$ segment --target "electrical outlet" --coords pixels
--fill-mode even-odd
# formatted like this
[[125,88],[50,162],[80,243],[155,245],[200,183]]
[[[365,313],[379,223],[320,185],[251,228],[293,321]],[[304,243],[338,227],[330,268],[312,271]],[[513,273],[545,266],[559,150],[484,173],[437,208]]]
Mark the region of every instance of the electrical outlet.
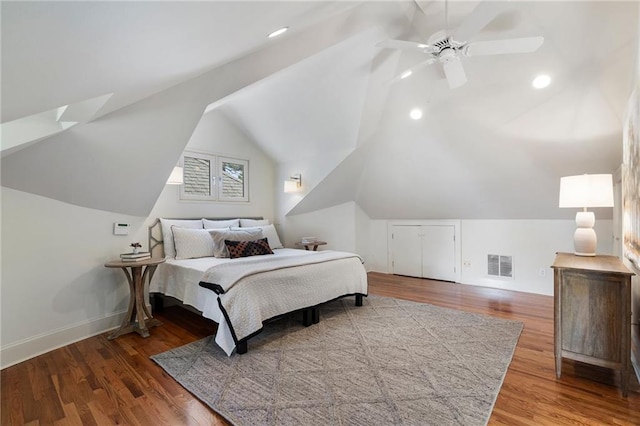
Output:
[[540,267],[539,272],[540,277],[545,277],[546,275],[546,268],[541,268]]
[[466,268],[470,268],[471,266],[471,261],[469,260],[464,260],[463,262],[463,266]]

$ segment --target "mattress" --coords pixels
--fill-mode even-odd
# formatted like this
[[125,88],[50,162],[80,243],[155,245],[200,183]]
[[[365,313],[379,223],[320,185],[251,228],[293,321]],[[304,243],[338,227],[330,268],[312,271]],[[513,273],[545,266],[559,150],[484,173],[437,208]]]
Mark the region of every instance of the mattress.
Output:
[[[215,341],[228,355],[232,353],[238,341],[253,334],[261,329],[264,320],[295,310],[319,304],[349,294],[367,294],[367,277],[361,260],[356,254],[324,251],[318,252],[285,248],[273,250],[274,255],[258,256],[237,259],[219,258],[212,257],[182,260],[169,259],[157,268],[150,283],[149,292],[162,294],[173,297],[197,309],[203,316],[219,323]],[[227,291],[219,294],[198,284],[205,277],[220,276],[218,270],[245,268],[250,272],[253,264],[263,260],[282,265],[291,264],[300,266],[280,267],[275,270],[248,273]],[[320,262],[321,258],[331,259]]]

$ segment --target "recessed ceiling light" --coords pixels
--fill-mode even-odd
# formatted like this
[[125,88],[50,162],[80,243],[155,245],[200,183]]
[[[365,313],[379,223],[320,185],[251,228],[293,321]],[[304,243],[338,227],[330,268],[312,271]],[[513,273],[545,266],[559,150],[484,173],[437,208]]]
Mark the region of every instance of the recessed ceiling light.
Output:
[[403,79],[404,79],[410,76],[411,74],[412,76],[412,71],[410,70],[409,70],[405,71],[405,72],[401,74],[400,78]]
[[410,113],[410,117],[415,120],[422,118],[423,114],[422,110],[418,108],[413,108]]
[[551,80],[550,76],[545,74],[544,74],[536,76],[532,82],[532,86],[537,89],[541,89],[546,87],[550,84]]
[[278,36],[282,34],[288,30],[288,27],[283,27],[269,34],[268,37],[271,38]]

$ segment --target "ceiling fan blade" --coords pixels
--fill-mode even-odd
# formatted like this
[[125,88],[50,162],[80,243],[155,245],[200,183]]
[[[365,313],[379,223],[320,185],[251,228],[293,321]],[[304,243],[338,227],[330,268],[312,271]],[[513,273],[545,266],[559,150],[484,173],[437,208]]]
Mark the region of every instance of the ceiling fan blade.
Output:
[[465,53],[468,56],[494,55],[501,54],[524,53],[535,52],[543,43],[545,37],[539,36],[535,37],[530,37],[500,40],[486,41],[481,41],[469,44]]
[[478,33],[490,22],[498,15],[502,12],[507,9],[507,1],[481,1],[479,4],[454,32],[451,35],[452,39],[459,42],[465,42]]
[[408,77],[412,74],[419,70],[428,66],[436,62],[436,58],[430,58],[417,64],[405,70],[397,76],[393,78],[390,82],[394,83]]
[[448,84],[451,89],[459,87],[465,84],[467,80],[465,72],[459,57],[455,57],[450,59],[443,63],[443,68]]
[[377,46],[382,48],[386,48],[408,50],[414,50],[424,52],[429,46],[425,44],[414,42],[399,40],[386,40],[378,43]]

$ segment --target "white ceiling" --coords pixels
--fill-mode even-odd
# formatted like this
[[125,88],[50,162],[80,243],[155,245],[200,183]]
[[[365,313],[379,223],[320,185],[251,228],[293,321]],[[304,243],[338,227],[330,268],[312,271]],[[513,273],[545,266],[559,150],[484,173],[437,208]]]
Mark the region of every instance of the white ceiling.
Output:
[[[295,214],[353,200],[373,218],[484,218],[558,217],[557,190],[560,175],[614,171],[621,160],[621,124],[632,81],[638,46],[638,2],[511,2],[512,8],[487,26],[474,40],[543,35],[546,41],[536,53],[462,59],[469,82],[455,91],[448,88],[437,65],[417,72],[410,78],[391,85],[388,80],[424,59],[420,53],[381,50],[375,44],[389,38],[422,41],[445,26],[444,1],[382,2],[230,2],[2,2],[2,123],[105,94],[115,93],[97,115],[117,121],[104,141],[129,129],[144,131],[135,121],[141,110],[152,118],[157,106],[149,100],[178,93],[188,103],[188,93],[198,93],[193,102],[217,102],[218,111],[247,133],[277,163],[293,163],[314,157],[331,158],[335,165],[292,210]],[[449,1],[448,28],[456,28],[477,5],[478,1]],[[239,87],[226,76],[246,74],[248,68],[269,68],[267,53],[283,66]],[[4,163],[37,157],[38,143],[25,154],[3,157],[3,182],[12,172]],[[554,79],[550,87],[536,92],[529,84],[538,72],[548,72]],[[268,40],[265,34],[287,24],[291,30],[279,39]],[[426,112],[422,121],[409,120],[408,111],[417,106]],[[183,149],[188,139],[172,141],[177,146],[162,155],[171,156]],[[169,124],[163,111],[162,125],[183,126],[184,116]],[[161,158],[168,171],[176,158]],[[325,25],[339,41],[320,31]],[[306,56],[297,51],[310,45]],[[287,54],[297,61],[280,60]],[[89,125],[81,133],[92,134]]]
[[289,1],[285,2],[253,1],[134,1],[128,2],[92,1],[47,1],[43,2],[2,2],[2,123],[108,93],[116,93],[102,113],[112,111],[242,56],[268,43],[267,34],[284,26],[291,26],[292,32],[353,6],[350,2]]

